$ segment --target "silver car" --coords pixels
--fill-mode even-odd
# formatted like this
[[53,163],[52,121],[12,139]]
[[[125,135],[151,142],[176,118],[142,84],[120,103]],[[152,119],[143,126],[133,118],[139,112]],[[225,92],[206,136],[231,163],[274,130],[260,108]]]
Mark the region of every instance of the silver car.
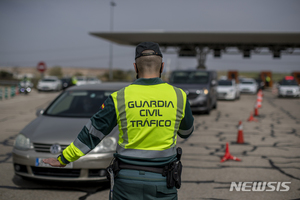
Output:
[[240,82],[240,92],[243,93],[247,93],[256,94],[258,90],[258,86],[257,82],[253,79],[251,78],[243,78]]
[[54,76],[49,76],[44,78],[38,82],[37,87],[38,91],[60,91],[62,88],[62,84],[61,80]]
[[293,76],[286,76],[286,77],[282,79],[279,83],[278,88],[278,97],[300,97],[300,88],[296,80]]
[[55,168],[43,163],[41,159],[53,157],[57,157],[77,136],[92,115],[99,111],[100,107],[110,94],[130,84],[128,83],[103,83],[97,84],[77,86],[71,87],[67,89],[62,93],[44,110],[37,111],[38,117],[21,130],[15,141],[13,151],[13,162],[15,174],[24,177],[48,180],[75,181],[106,180],[106,169],[110,163],[116,150],[119,132],[117,125],[108,136],[103,139],[98,146],[89,153],[76,161],[67,165],[65,168]]

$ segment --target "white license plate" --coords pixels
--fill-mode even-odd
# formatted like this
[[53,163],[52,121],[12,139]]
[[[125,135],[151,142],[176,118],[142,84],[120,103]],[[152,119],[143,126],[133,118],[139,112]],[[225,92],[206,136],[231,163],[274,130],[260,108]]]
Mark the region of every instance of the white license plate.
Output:
[[[43,162],[43,159],[46,159],[44,158],[36,158],[35,166],[38,167],[49,167],[47,168],[51,167],[52,167],[52,166]],[[63,168],[73,168],[73,163],[72,162],[68,164]],[[59,167],[54,167],[57,168],[61,168]]]

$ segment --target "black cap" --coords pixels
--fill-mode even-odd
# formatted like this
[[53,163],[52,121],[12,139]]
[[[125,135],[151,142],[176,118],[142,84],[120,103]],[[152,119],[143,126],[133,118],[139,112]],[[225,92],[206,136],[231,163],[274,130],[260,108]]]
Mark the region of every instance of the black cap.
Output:
[[[143,42],[139,44],[138,44],[136,48],[136,50],[135,59],[136,59],[142,56],[156,55],[162,57],[163,57],[158,44],[153,42]],[[155,51],[151,53],[141,53],[146,50],[151,50]]]

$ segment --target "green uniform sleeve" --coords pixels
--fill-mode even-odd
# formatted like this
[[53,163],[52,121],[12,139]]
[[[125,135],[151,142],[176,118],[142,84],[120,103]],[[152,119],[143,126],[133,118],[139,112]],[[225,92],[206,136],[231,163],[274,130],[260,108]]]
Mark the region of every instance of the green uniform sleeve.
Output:
[[89,122],[85,125],[77,137],[62,153],[60,158],[63,163],[67,164],[74,161],[87,154],[99,144],[104,137],[110,133],[117,124],[117,118],[113,101],[110,95],[102,105],[100,110],[90,118]]
[[179,125],[178,135],[182,138],[188,138],[192,133],[194,129],[194,120],[190,106],[188,99],[186,101],[185,115],[181,122],[180,127]]

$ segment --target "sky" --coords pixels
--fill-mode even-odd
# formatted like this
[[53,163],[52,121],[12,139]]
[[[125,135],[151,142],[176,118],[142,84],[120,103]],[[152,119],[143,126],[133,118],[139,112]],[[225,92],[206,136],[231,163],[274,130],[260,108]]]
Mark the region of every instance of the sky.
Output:
[[[38,62],[44,61],[47,66],[109,68],[109,41],[89,35],[90,32],[103,32],[110,31],[111,9],[110,0],[0,0],[0,66],[26,67],[31,66],[36,66]],[[114,0],[116,5],[113,9],[113,32],[155,31],[225,32],[300,32],[300,1],[296,0],[186,0],[153,0],[149,1],[135,0]],[[252,55],[250,59],[245,59],[240,55],[224,55],[220,58],[215,58],[211,55],[207,56],[206,65],[208,69],[223,71],[229,70],[250,71],[270,70],[276,72],[285,72],[300,71],[300,55],[282,55],[280,59],[273,59],[272,55]],[[126,70],[133,69],[135,47],[123,45],[113,44],[113,68]],[[197,67],[197,60],[193,58],[180,58],[175,54],[165,54],[163,59],[167,70],[193,68]]]

